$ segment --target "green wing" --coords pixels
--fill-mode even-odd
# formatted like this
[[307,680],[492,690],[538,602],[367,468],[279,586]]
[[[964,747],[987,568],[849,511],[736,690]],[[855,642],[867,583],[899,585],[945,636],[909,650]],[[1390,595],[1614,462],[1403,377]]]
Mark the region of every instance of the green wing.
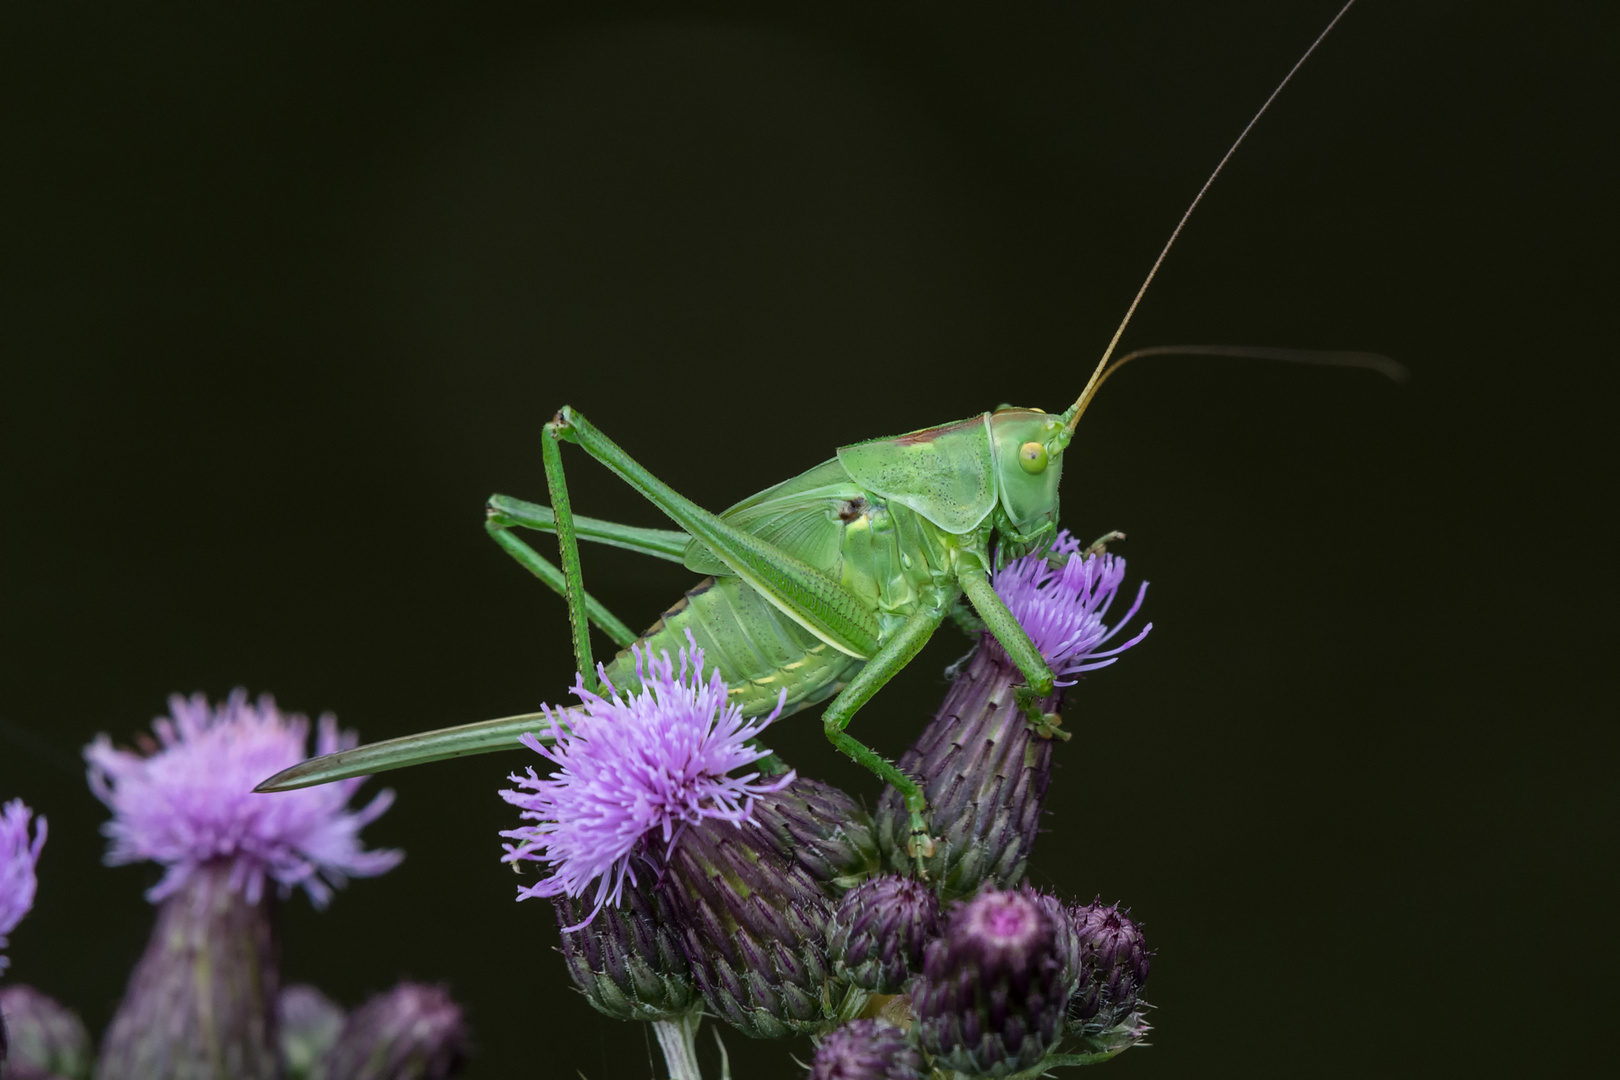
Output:
[[[846,522],[840,515],[846,513],[851,503],[864,497],[864,491],[851,481],[837,459],[832,459],[808,471],[747,498],[719,515],[724,521],[767,542],[837,579],[840,571],[842,538]],[[690,570],[707,575],[726,576],[733,572],[695,538],[687,544],[683,561]]]

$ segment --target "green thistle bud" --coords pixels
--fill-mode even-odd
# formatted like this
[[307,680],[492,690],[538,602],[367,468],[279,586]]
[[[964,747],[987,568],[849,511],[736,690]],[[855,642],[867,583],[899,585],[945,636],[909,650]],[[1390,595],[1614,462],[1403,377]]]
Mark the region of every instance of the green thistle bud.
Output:
[[[571,978],[593,1007],[614,1019],[649,1021],[676,1019],[700,1007],[700,995],[694,986],[669,899],[652,888],[659,873],[645,858],[632,855],[631,866],[636,883],[627,882],[620,907],[604,906],[588,924],[561,933],[561,949]],[[564,897],[554,902],[560,927],[577,926],[589,911],[577,901]]]
[[10,1080],[88,1080],[94,1058],[88,1031],[76,1013],[28,985],[14,984],[0,988],[0,1066],[0,1074]]

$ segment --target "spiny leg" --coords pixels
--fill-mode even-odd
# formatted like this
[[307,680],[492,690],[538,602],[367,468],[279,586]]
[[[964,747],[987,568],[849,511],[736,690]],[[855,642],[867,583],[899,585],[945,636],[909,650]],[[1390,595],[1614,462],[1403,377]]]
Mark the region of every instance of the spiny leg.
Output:
[[542,440],[542,448],[546,478],[555,516],[565,597],[567,604],[577,669],[587,689],[595,693],[600,688],[590,646],[588,616],[583,587],[577,540],[558,442],[565,425],[557,418],[545,425]]
[[[498,545],[555,592],[566,599],[568,594],[565,576],[562,571],[535,551],[507,528],[490,519],[486,521],[486,530]],[[623,649],[637,640],[637,636],[593,596],[586,591],[583,596],[589,622],[604,632]]]
[[1056,733],[1067,739],[1069,733],[1056,731],[1061,717],[1043,712],[1039,702],[1053,693],[1055,678],[1040,652],[1016,618],[995,592],[983,570],[970,568],[960,571],[958,578],[964,592],[985,625],[1018,668],[1026,682],[1015,690],[1015,699],[1035,731],[1048,737]]
[[[572,518],[578,539],[600,543],[679,564],[683,564],[690,536],[682,531],[631,526],[576,514]],[[487,516],[490,521],[503,528],[520,527],[551,533],[556,532],[555,515],[550,507],[496,494],[487,501]]]
[[[499,546],[560,596],[567,598],[566,578],[562,571],[535,551],[512,531],[515,526],[551,533],[557,532],[556,515],[552,508],[501,495],[493,495],[487,503],[486,530]],[[680,564],[690,538],[684,532],[624,525],[581,515],[571,515],[576,537]],[[623,648],[632,644],[639,637],[587,592],[584,597],[588,619]]]
[[919,652],[943,620],[949,604],[935,608],[923,608],[909,618],[859,671],[823,714],[824,733],[835,747],[897,789],[901,794],[909,814],[911,834],[908,849],[921,876],[924,861],[933,851],[927,814],[926,794],[914,779],[845,731],[855,713],[867,702]]

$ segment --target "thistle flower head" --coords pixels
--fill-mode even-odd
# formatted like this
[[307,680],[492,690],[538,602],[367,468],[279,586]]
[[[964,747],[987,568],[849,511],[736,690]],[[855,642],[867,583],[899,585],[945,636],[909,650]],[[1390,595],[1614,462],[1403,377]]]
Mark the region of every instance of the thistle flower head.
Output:
[[866,1019],[853,1021],[831,1032],[820,1043],[809,1074],[809,1080],[921,1080],[922,1062],[919,1051],[911,1046],[901,1029],[877,1020]]
[[899,993],[910,974],[920,969],[926,942],[938,935],[942,924],[939,900],[933,889],[916,879],[887,873],[870,879],[846,893],[835,910],[830,946],[837,971],[854,985],[880,993]]
[[954,911],[944,936],[929,943],[922,973],[910,990],[920,1042],[937,1064],[973,1075],[1003,1077],[1033,1068],[1056,1044],[1062,1033],[1065,1008],[1079,978],[1079,946],[1061,905],[1055,898],[1025,889],[1007,891],[987,890]]
[[[42,816],[35,821],[32,838],[28,829],[33,812],[18,799],[13,799],[0,810],[0,950],[7,945],[7,937],[33,905],[37,884],[35,867],[47,835],[46,819]],[[9,960],[0,953],[0,973],[7,968]]]
[[94,1059],[89,1033],[78,1015],[50,997],[27,985],[13,983],[0,988],[0,1028],[4,1033],[0,1047],[5,1052],[0,1062],[0,1074],[11,1080],[65,1080],[89,1077]]
[[[302,886],[316,907],[323,907],[347,878],[381,875],[399,862],[403,853],[391,850],[364,851],[358,830],[381,815],[392,802],[392,791],[383,791],[358,812],[346,805],[364,777],[279,794],[255,794],[252,788],[265,777],[305,759],[309,721],[302,715],[280,713],[268,694],[251,704],[240,688],[215,707],[202,695],[170,698],[171,716],[154,720],[156,744],[148,755],[114,748],[104,733],[85,749],[91,790],[115,815],[101,830],[112,842],[104,859],[110,866],[150,859],[168,868],[162,880],[146,894],[154,904],[177,892],[207,864],[230,863],[229,886],[257,904],[268,877],[285,893]],[[354,732],[339,733],[334,717],[326,714],[317,724],[316,753],[325,755],[357,744]]]
[[1128,612],[1110,627],[1104,621],[1125,578],[1126,560],[1105,553],[1081,557],[1082,544],[1064,529],[1049,550],[1015,559],[994,573],[994,589],[1034,642],[1053,671],[1059,686],[1072,685],[1080,673],[1112,665],[1123,651],[1140,641],[1152,628],[1151,622],[1123,645],[1104,648],[1138,612],[1148,584],[1143,582]]
[[1068,1006],[1069,1026],[1074,1033],[1084,1036],[1097,1036],[1127,1020],[1140,1007],[1140,995],[1151,967],[1141,928],[1117,905],[1103,905],[1099,898],[1090,904],[1068,907],[1067,913],[1081,949],[1082,979]]
[[535,861],[549,866],[550,875],[519,891],[519,897],[581,897],[595,881],[594,905],[583,926],[607,903],[619,904],[626,878],[635,881],[630,857],[655,837],[667,849],[686,826],[713,819],[740,826],[751,819],[754,798],[789,784],[793,773],[765,782],[757,771],[734,777],[731,773],[768,755],[747,745],[780,715],[781,703],[767,718],[747,720],[729,700],[719,670],[704,671],[704,655],[688,632],[690,647],[680,649],[678,663],[636,647],[637,692],[622,693],[611,685],[599,665],[606,696],[589,691],[579,677],[572,691],[582,704],[569,710],[544,709],[555,740],[549,748],[529,733],[520,740],[555,766],[551,775],[541,779],[532,768],[508,778],[518,787],[500,794],[534,824],[500,833],[518,843],[505,845],[504,862]]
[[375,996],[351,1013],[314,1075],[359,1080],[443,1080],[460,1074],[469,1050],[470,1036],[462,1010],[444,987],[403,981],[389,991]]

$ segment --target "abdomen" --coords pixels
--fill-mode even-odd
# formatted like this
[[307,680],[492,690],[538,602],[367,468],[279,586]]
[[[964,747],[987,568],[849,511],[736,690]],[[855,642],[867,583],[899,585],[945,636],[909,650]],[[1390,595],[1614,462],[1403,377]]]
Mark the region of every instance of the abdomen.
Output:
[[[787,690],[783,716],[818,704],[835,696],[864,662],[832,648],[786,616],[740,579],[728,576],[703,580],[655,623],[637,643],[657,655],[667,650],[672,659],[688,644],[687,630],[705,654],[706,665],[718,667],[732,697],[747,717],[766,715],[775,708],[781,690]],[[637,687],[635,660],[627,648],[605,666],[609,681],[622,691]]]

